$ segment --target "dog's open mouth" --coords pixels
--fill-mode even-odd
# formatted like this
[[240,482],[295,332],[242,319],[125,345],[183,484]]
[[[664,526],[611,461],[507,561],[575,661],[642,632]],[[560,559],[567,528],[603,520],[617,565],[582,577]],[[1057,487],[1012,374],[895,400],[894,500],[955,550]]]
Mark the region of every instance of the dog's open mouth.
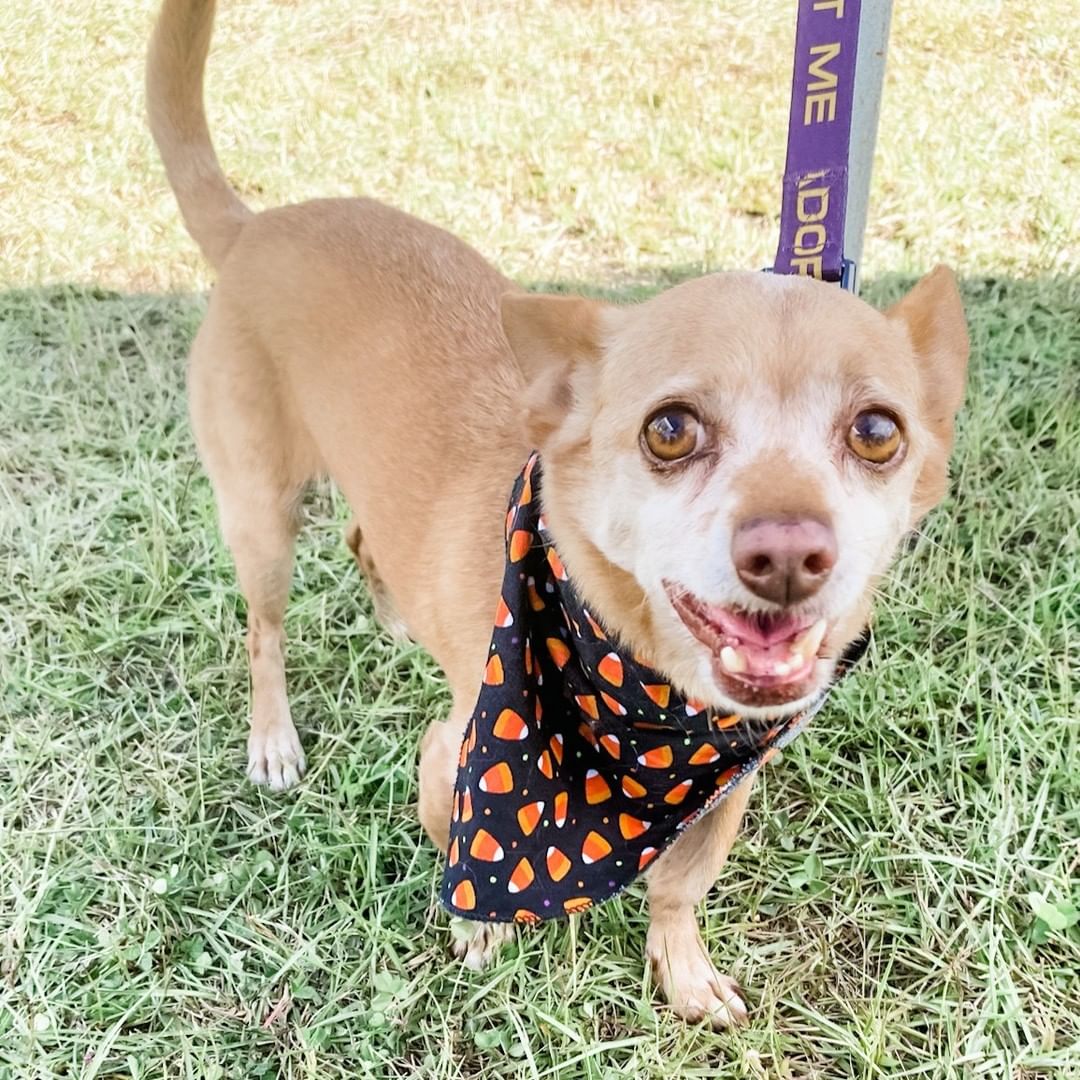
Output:
[[733,607],[708,604],[678,586],[667,584],[668,595],[676,611],[691,633],[710,650],[716,680],[733,698],[746,704],[769,705],[793,701],[811,692],[816,666],[828,626],[824,618],[780,612],[745,612]]

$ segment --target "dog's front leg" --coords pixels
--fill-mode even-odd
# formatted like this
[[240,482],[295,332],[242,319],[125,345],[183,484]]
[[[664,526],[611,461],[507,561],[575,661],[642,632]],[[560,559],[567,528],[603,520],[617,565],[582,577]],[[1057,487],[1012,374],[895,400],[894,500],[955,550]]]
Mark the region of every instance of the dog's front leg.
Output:
[[745,1023],[748,1014],[737,982],[716,970],[700,937],[695,909],[718,876],[736,836],[754,783],[750,778],[734,789],[717,808],[691,827],[666,856],[660,859],[648,874],[648,896],[650,915],[646,952],[655,979],[672,1009],[685,1019],[695,1022],[705,1020],[719,1028]]
[[[461,744],[472,712],[472,696],[464,696],[461,703],[456,700],[447,720],[431,722],[422,740],[419,771],[420,790],[419,815],[424,829],[440,850],[445,853],[449,843],[450,815]],[[494,959],[501,945],[514,937],[514,926],[510,924],[457,920],[453,931],[452,953],[472,970],[481,970]]]

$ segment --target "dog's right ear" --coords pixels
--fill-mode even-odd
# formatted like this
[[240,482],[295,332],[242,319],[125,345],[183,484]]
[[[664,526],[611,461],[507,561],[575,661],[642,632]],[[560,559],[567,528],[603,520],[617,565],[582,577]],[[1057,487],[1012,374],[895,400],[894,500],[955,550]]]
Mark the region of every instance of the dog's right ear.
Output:
[[581,297],[568,297],[514,292],[504,295],[501,304],[502,325],[512,351],[525,378],[525,425],[534,446],[541,448],[549,437],[587,396],[602,349],[602,316],[608,305]]

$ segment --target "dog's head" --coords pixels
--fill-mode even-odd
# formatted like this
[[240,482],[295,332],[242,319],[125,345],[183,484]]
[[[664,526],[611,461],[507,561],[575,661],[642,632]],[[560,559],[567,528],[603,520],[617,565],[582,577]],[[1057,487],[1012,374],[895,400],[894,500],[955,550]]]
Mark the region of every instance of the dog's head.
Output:
[[597,613],[628,645],[693,698],[750,715],[789,713],[805,705],[829,681],[837,658],[866,625],[874,589],[904,536],[944,494],[955,414],[962,401],[968,350],[964,318],[953,275],[939,267],[884,314],[837,287],[807,279],[754,273],[713,275],[680,285],[638,306],[621,308],[579,298],[511,294],[503,302],[503,326],[526,379],[526,424],[544,460],[544,511],[569,573]]

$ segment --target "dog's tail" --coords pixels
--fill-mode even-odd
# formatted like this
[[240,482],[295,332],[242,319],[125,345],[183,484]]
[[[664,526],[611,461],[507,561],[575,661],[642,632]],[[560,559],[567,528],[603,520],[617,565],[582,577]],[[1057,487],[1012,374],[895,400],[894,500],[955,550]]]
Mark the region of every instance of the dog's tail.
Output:
[[149,48],[146,77],[149,124],[187,228],[211,264],[219,268],[246,222],[253,214],[229,184],[217,159],[206,123],[202,92],[203,74],[212,31],[215,0],[164,0]]

